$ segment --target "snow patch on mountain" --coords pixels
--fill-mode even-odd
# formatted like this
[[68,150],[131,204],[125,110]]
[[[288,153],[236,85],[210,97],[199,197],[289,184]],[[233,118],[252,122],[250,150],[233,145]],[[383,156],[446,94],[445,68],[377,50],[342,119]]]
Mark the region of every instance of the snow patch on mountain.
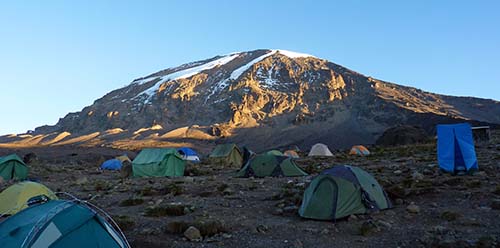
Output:
[[[164,76],[158,77],[161,79],[156,84],[149,88],[141,92],[133,98],[143,95],[147,95],[146,101],[149,101],[151,98],[160,87],[164,83],[169,81],[181,79],[188,78],[201,72],[207,70],[211,69],[215,67],[223,65],[228,63],[240,55],[236,54],[232,53],[234,54],[227,55],[220,58],[198,66],[192,67],[184,70],[178,71]],[[154,80],[152,79],[147,81]]]
[[303,53],[301,53],[285,50],[274,50],[275,52],[279,52],[281,54],[286,56],[290,58],[310,57],[316,58],[315,56]]
[[286,56],[290,58],[309,57],[314,57],[314,56],[307,54],[284,50],[270,50],[270,52],[263,55],[253,60],[241,67],[237,69],[231,73],[230,79],[235,80],[237,79],[246,71],[252,66],[257,63],[272,55],[279,53],[280,54]]

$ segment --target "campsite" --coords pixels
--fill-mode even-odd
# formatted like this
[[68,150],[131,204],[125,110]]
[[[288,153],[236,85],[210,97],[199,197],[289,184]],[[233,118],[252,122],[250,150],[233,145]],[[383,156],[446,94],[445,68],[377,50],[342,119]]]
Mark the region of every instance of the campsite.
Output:
[[99,1],[3,1],[0,5],[0,90],[2,94],[0,132],[0,248],[329,248],[334,247],[361,248],[500,248],[500,13],[500,1],[311,1],[289,0],[257,1]]
[[[299,151],[300,158],[293,161],[307,175],[297,176],[263,176],[237,177],[239,169],[230,164],[226,166],[214,164],[208,154],[201,156],[201,163],[186,163],[183,177],[123,177],[119,171],[99,169],[100,165],[107,159],[124,155],[146,161],[147,157],[138,157],[139,152],[102,148],[61,147],[56,150],[49,148],[34,148],[27,150],[0,150],[2,154],[13,152],[23,156],[29,152],[36,154],[36,159],[28,163],[29,171],[28,178],[35,179],[55,192],[65,192],[94,204],[105,210],[119,225],[132,247],[360,247],[375,246],[398,247],[491,247],[499,245],[500,182],[499,169],[500,133],[494,131],[490,144],[476,145],[477,160],[480,170],[470,175],[453,175],[438,169],[436,142],[390,147],[377,146],[369,147],[371,155],[363,156],[350,154],[350,149],[342,151],[330,148],[332,156],[307,156],[308,151]],[[366,214],[361,212],[343,217],[337,220],[320,220],[301,218],[299,212],[304,191],[317,175],[335,165],[349,165],[358,167],[372,175],[385,191],[392,204],[390,208]],[[274,153],[259,155],[267,163],[274,164],[266,157],[279,158]],[[189,226],[195,227],[201,233],[185,234]],[[152,156],[157,158],[163,156],[153,150]]]

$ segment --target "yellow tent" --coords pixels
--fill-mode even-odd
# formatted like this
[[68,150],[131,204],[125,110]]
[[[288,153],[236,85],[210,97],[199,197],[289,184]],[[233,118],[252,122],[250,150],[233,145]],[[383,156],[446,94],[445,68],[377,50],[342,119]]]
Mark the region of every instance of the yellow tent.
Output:
[[27,181],[22,181],[24,182],[17,183],[9,187],[0,193],[0,215],[12,215],[28,207],[27,201],[33,197],[41,195],[45,195],[50,199],[58,199],[56,195],[49,189],[45,186],[41,184],[35,182]]
[[131,162],[130,158],[125,154],[126,155],[119,156],[114,159],[120,160],[121,163],[122,161],[122,163],[126,161]]

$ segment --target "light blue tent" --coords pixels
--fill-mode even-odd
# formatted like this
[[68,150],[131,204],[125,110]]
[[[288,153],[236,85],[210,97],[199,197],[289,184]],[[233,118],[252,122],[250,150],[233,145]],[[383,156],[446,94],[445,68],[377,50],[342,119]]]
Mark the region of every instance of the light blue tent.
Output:
[[437,125],[438,144],[437,149],[439,167],[443,170],[451,173],[464,172],[478,169],[478,165],[475,150],[471,127],[467,122],[462,124]]
[[111,159],[106,161],[101,165],[101,169],[112,170],[120,170],[122,166],[122,162],[120,160],[116,159]]

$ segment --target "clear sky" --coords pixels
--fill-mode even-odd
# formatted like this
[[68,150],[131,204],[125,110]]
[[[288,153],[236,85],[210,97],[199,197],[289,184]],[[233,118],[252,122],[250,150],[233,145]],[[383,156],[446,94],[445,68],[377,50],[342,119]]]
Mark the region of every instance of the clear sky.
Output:
[[500,1],[400,1],[358,1],[280,1],[276,0],[148,1],[34,1],[12,1],[0,3],[0,116],[0,134],[19,133],[44,124],[54,124],[67,113],[80,110],[113,89],[124,86],[136,78],[170,67],[231,52],[252,50],[262,48],[283,49],[307,53],[332,61],[369,76],[442,94],[475,96],[500,100]]

